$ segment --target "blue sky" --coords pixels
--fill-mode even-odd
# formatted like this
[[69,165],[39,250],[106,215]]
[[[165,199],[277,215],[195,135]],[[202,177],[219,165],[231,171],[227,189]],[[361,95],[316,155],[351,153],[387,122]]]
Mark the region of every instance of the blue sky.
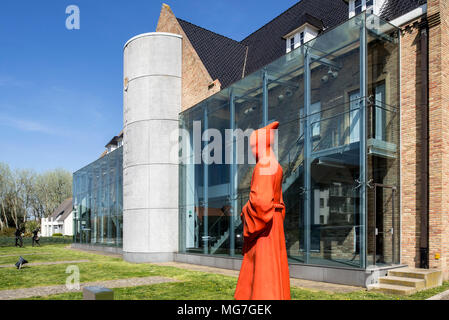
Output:
[[[0,162],[5,162],[14,168],[30,168],[40,172],[59,167],[73,172],[98,158],[107,142],[122,129],[123,120],[122,111],[123,46],[129,38],[141,33],[155,31],[162,3],[169,3],[176,16],[239,41],[299,1],[297,0],[218,0],[214,1],[198,0],[130,0],[126,1],[110,0],[20,0],[8,1],[0,1]],[[80,10],[81,25],[79,30],[67,30],[65,24],[67,16],[65,8],[70,5],[77,5]]]

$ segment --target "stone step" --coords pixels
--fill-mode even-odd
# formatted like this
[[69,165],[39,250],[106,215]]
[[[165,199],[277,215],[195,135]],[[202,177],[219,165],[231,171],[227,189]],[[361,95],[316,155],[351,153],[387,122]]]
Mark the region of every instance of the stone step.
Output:
[[379,283],[384,284],[389,284],[403,286],[415,288],[418,290],[422,290],[426,288],[425,287],[426,283],[424,279],[412,278],[405,277],[389,276],[385,276],[387,277],[383,277],[379,278]]
[[425,288],[423,289],[428,289],[440,286],[442,285],[442,273],[440,270],[432,269],[418,269],[410,268],[406,267],[406,268],[393,269],[388,271],[388,276],[421,279],[425,281]]
[[380,292],[386,294],[405,295],[409,295],[417,292],[418,291],[416,288],[405,286],[390,284],[384,283],[381,283],[377,284],[369,285],[368,288],[369,291]]

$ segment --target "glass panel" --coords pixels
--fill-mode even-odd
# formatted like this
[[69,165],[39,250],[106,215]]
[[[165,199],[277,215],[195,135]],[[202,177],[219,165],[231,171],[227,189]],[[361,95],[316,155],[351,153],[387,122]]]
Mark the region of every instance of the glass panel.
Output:
[[367,178],[370,183],[371,187],[368,191],[368,245],[367,260],[369,264],[394,264],[399,262],[399,233],[400,227],[399,200],[399,155],[399,57],[398,30],[393,26],[373,15],[367,15],[368,63],[367,70],[368,90],[367,113],[368,120],[367,143],[368,159]]
[[363,124],[360,118],[360,53],[359,44],[360,28],[345,30],[354,23],[350,22],[334,30],[336,35],[343,35],[342,39],[336,44],[337,39],[330,39],[330,33],[310,44],[311,66],[311,85],[309,113],[307,122],[310,126],[310,142],[312,147],[310,156],[310,213],[308,230],[309,238],[309,263],[327,265],[360,267],[360,204],[359,200],[360,196],[356,181],[360,175],[360,159],[362,150],[360,148],[360,129]]
[[198,152],[198,139],[201,139],[204,113],[202,108],[197,108],[185,113],[180,117],[181,137],[181,147],[182,145],[180,168],[180,190],[179,194],[181,207],[180,208],[180,247],[182,252],[202,252],[203,244],[201,240],[200,230],[202,218],[200,215],[200,202],[203,206],[203,190],[199,190],[203,185],[203,168],[201,158],[201,144]]
[[[252,131],[263,126],[266,121],[280,121],[275,152],[283,170],[283,195],[286,206],[285,232],[288,256],[291,262],[361,268],[365,267],[366,209],[372,210],[371,201],[366,206],[366,187],[375,172],[385,171],[389,163],[373,162],[372,156],[379,144],[369,143],[370,139],[399,144],[393,102],[398,91],[397,76],[388,80],[372,77],[373,71],[382,74],[380,54],[388,47],[392,56],[394,48],[382,43],[394,37],[383,31],[393,29],[369,16],[370,30],[365,29],[365,14],[362,14],[293,50],[282,57],[181,114],[180,122],[188,137],[183,142],[182,163],[180,168],[180,246],[182,251],[210,254],[233,255],[241,251],[243,228],[239,216],[241,209],[248,199],[250,184],[255,162],[248,147],[248,139]],[[222,134],[226,129],[241,130],[230,139],[216,144],[225,148],[225,154],[214,159],[237,160],[233,163],[203,163],[201,153],[208,143],[195,144],[195,122],[201,126],[199,137],[208,128]],[[393,73],[397,71],[398,65],[390,66]],[[394,174],[387,169],[389,175],[394,181]],[[304,64],[309,58],[311,63],[305,68]],[[370,155],[366,168],[367,150]],[[361,42],[367,33],[368,41]],[[368,42],[367,48],[359,45]],[[209,143],[216,139],[208,139]]]
[[283,198],[286,205],[286,216],[284,226],[288,258],[293,262],[304,262],[303,252],[304,244],[303,222],[304,163],[304,49],[300,47],[266,67],[269,79],[268,86],[268,117],[270,121],[278,121],[280,124],[278,132],[278,146],[277,150],[278,160],[283,170]]
[[238,193],[243,194],[249,194],[252,173],[255,165],[255,160],[249,147],[249,137],[253,131],[263,127],[263,75],[261,71],[258,71],[236,83],[233,88],[233,92],[235,96],[235,128],[239,130],[242,134],[236,139],[238,160],[237,163],[237,179]]
[[100,159],[89,165],[74,173],[74,209],[76,209],[74,223],[74,241],[77,243],[107,245],[108,246],[122,246],[122,231],[123,223],[122,214],[123,194],[122,190],[123,156],[122,148],[118,148]]

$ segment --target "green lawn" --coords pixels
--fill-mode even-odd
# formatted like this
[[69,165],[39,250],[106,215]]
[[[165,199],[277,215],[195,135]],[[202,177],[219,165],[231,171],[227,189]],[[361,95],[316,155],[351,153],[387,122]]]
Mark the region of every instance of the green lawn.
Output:
[[[121,259],[102,255],[82,252],[66,249],[64,245],[49,245],[35,248],[29,247],[23,249],[10,247],[0,248],[0,265],[15,263],[20,255],[27,254],[36,254],[24,256],[30,263],[41,262],[83,260],[89,260],[89,263],[77,263],[80,269],[81,282],[119,279],[135,277],[161,276],[175,279],[179,282],[157,284],[146,286],[114,289],[115,299],[142,300],[173,300],[177,299],[196,300],[208,299],[213,300],[231,300],[233,296],[237,279],[233,277],[188,270],[172,267],[147,264],[133,264],[125,262]],[[24,267],[21,271],[14,268],[0,268],[0,290],[35,287],[64,284],[68,275],[65,272],[68,265],[38,266]],[[418,293],[409,297],[391,296],[362,290],[350,293],[340,293],[334,294],[296,288],[292,288],[292,298],[300,300],[334,300],[417,299],[425,299],[438,293],[449,289],[449,282],[446,282],[442,287]],[[82,293],[69,293],[45,297],[36,297],[32,299],[69,300],[82,298]],[[6,255],[17,255],[13,257],[3,257]]]

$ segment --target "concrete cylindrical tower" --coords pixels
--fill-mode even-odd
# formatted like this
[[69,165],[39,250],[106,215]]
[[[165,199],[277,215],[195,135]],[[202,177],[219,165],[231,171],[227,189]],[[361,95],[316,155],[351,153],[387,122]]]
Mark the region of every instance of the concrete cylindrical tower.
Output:
[[181,110],[182,36],[175,34],[155,32],[136,36],[127,42],[124,49],[124,102],[123,185],[123,256],[125,260],[132,262],[173,261],[173,253],[178,251],[178,159],[170,158],[170,152],[174,146],[169,138],[178,133],[178,116]]

